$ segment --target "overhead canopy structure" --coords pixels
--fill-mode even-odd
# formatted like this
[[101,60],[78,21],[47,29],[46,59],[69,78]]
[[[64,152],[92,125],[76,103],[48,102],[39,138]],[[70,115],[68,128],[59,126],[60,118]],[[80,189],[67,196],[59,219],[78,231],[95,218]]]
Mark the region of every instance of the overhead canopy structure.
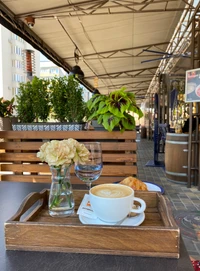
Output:
[[[141,103],[152,85],[152,81],[164,71],[162,64],[165,68],[173,57],[175,59],[185,58],[183,63],[188,63],[189,55],[184,52],[188,48],[189,43],[181,49],[178,45],[181,34],[178,39],[173,35],[183,13],[191,14],[186,16],[182,20],[189,20],[191,15],[195,10],[195,1],[187,0],[67,0],[50,0],[46,1],[36,0],[20,0],[16,1],[12,0],[2,0],[0,3],[0,23],[23,38],[59,66],[70,72],[73,66],[78,65],[84,73],[84,79],[81,79],[82,83],[93,93],[97,89],[101,94],[106,94],[125,85],[128,91],[135,93],[138,103]],[[184,64],[184,69],[188,69],[188,65]],[[176,65],[170,64],[172,68]]]

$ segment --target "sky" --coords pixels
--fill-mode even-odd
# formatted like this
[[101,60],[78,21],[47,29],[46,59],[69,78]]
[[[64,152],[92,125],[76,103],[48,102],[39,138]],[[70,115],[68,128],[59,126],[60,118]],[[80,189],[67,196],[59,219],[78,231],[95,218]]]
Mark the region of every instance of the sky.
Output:
[[45,57],[41,52],[40,54],[40,61],[51,61],[49,59]]

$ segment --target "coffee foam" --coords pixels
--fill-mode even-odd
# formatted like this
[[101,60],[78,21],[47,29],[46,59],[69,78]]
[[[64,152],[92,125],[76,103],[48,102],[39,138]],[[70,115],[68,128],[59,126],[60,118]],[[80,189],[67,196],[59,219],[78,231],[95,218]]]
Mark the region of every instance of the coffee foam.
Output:
[[118,186],[112,185],[100,185],[102,186],[97,186],[92,189],[92,194],[98,196],[98,197],[107,198],[122,198],[131,195],[131,191],[130,189],[125,187],[121,185],[116,185]]

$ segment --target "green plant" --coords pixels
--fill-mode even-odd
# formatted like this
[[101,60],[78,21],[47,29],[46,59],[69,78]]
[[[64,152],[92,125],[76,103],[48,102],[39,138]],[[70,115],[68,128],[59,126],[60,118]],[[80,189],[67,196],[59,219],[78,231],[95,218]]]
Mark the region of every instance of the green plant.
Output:
[[55,116],[55,118],[62,122],[81,122],[83,121],[85,116],[86,116],[87,107],[82,95],[83,91],[78,81],[72,76],[67,77],[65,76],[65,77],[55,78],[51,80],[51,84],[50,88],[51,92],[51,98],[52,110]]
[[116,127],[118,127],[122,133],[124,130],[131,130],[135,129],[135,118],[132,114],[137,114],[140,119],[143,115],[141,109],[136,105],[135,96],[134,94],[129,92],[125,92],[125,87],[120,89],[112,92],[108,95],[97,94],[93,95],[91,99],[87,103],[88,108],[91,114],[87,120],[97,120],[98,123],[103,125],[106,130],[111,131]]
[[20,84],[19,93],[16,97],[17,103],[17,104],[16,108],[18,117],[20,121],[20,122],[29,123],[40,120],[42,121],[46,121],[50,113],[50,103],[48,87],[49,83],[49,80],[41,79],[37,78],[39,77],[34,77],[32,81],[31,82],[23,83]]
[[14,102],[14,97],[10,100],[6,100],[2,97],[1,99],[0,97],[0,117],[9,117],[13,115],[13,111],[15,107]]

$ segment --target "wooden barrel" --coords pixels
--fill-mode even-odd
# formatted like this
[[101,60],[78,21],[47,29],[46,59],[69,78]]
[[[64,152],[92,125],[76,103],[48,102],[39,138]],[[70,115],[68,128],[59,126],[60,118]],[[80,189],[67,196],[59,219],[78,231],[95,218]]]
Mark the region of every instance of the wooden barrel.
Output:
[[165,171],[167,179],[174,182],[179,183],[187,183],[187,175],[188,155],[188,134],[167,133],[165,145]]

